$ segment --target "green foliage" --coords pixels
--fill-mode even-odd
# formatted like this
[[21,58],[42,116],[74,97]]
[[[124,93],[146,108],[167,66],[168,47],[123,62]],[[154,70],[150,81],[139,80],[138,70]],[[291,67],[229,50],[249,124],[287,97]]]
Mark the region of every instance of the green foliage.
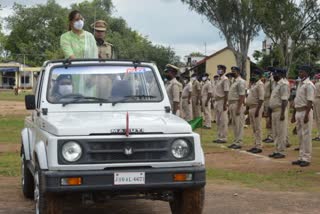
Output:
[[189,54],[189,56],[194,57],[205,57],[205,55],[199,52],[193,52]]
[[[69,23],[68,18],[69,10],[60,6],[53,0],[49,0],[45,5],[36,5],[31,7],[15,4],[13,9],[15,14],[7,18],[8,25],[12,31],[6,42],[5,48],[11,52],[9,58],[22,62],[24,57],[20,54],[27,54],[25,58],[27,64],[32,65],[41,66],[44,60],[62,58],[64,57],[60,49],[60,35],[67,31]],[[148,38],[141,35],[137,32],[129,28],[125,20],[121,18],[113,18],[111,13],[113,9],[113,5],[111,0],[93,0],[71,5],[72,10],[79,10],[85,19],[85,24],[84,29],[90,32],[93,31],[90,25],[96,20],[102,19],[108,23],[107,37],[107,41],[113,44],[117,57],[123,59],[136,59],[156,62],[160,69],[164,69],[165,65],[169,63],[177,64],[180,60],[171,48],[153,44]]]
[[246,77],[246,63],[248,51],[250,43],[257,34],[259,30],[259,24],[256,19],[255,14],[254,0],[241,0],[243,1],[235,0],[180,0],[189,5],[191,9],[206,17],[209,22],[220,30],[226,40],[228,47],[233,51],[238,65],[244,73],[243,72],[243,76]]
[[[55,56],[60,47],[59,46],[60,35],[64,32],[64,27],[66,24],[66,19],[67,9],[63,8],[53,0],[49,0],[45,5],[37,5],[33,7],[26,7],[22,5],[15,4],[13,8],[15,14],[7,18],[8,25],[11,30],[10,36],[8,38],[5,46],[12,56],[19,59],[18,61],[23,62],[21,54],[26,54],[26,64],[33,65],[41,65],[47,59],[51,59],[45,55]],[[61,59],[61,56],[57,57]],[[56,54],[49,54],[54,53]]]
[[[318,42],[320,25],[320,7],[317,0],[298,1],[290,0],[267,0],[269,1],[261,0],[255,0],[257,11],[256,15],[265,33],[273,42],[275,46],[277,46],[279,53],[279,62],[281,67],[290,68],[294,67],[295,64],[300,63],[304,64],[310,61],[312,58],[308,52],[309,47],[315,45],[319,46]],[[303,56],[307,53],[307,57]],[[314,60],[318,60],[315,57]]]

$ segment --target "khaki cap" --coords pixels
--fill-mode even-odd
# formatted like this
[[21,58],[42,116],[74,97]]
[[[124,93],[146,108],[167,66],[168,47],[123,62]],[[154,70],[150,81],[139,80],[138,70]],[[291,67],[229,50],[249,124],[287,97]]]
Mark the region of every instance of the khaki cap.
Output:
[[104,21],[102,20],[98,20],[96,21],[92,24],[90,26],[94,29],[98,31],[106,31],[107,25],[108,24]]
[[180,70],[179,68],[171,64],[167,64],[166,66],[166,70],[167,70],[170,71],[168,70],[173,70],[177,72]]

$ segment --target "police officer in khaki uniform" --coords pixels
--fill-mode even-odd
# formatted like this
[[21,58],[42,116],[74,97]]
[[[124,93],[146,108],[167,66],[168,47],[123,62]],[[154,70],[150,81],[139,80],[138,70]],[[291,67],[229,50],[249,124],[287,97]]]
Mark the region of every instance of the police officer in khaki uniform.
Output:
[[320,73],[316,74],[314,77],[315,81],[316,79],[315,88],[316,88],[315,95],[315,99],[313,104],[314,116],[315,121],[317,129],[317,136],[312,140],[316,141],[320,141]]
[[191,121],[192,119],[192,107],[191,103],[192,87],[190,80],[190,77],[185,77],[185,85],[182,92],[181,101],[182,111],[183,119],[185,119],[187,121]]
[[167,93],[169,98],[173,114],[175,114],[176,116],[178,109],[179,111],[180,95],[180,85],[176,78],[177,74],[178,74],[179,68],[173,65],[169,64],[167,66],[166,64],[165,75],[169,82],[166,88]]
[[202,78],[203,84],[202,88],[201,93],[202,102],[201,102],[204,115],[204,124],[203,128],[210,129],[211,129],[211,104],[212,90],[212,86],[210,80],[208,79],[209,75],[210,74],[205,73]]
[[217,66],[218,70],[217,72],[219,76],[219,79],[216,86],[215,97],[215,104],[218,133],[218,139],[213,141],[215,143],[226,143],[227,141],[228,118],[228,108],[227,103],[228,99],[229,87],[230,89],[229,79],[225,76],[226,70],[226,66],[222,65]]
[[302,167],[309,166],[311,161],[312,145],[311,136],[312,132],[313,118],[313,112],[312,107],[315,96],[315,85],[311,82],[309,78],[311,70],[311,67],[307,66],[299,66],[299,77],[302,79],[298,86],[296,96],[294,102],[294,110],[291,121],[292,123],[296,122],[298,137],[299,135],[299,143],[300,147],[298,160],[291,163],[294,165],[298,165]]
[[272,67],[268,67],[268,71],[265,72],[265,76],[264,89],[265,93],[264,104],[264,116],[266,119],[266,124],[267,136],[263,141],[263,142],[268,143],[273,143],[272,131],[271,124],[272,124],[270,120],[271,120],[271,116],[269,114],[269,103],[272,91],[273,79],[271,78],[271,74],[274,70],[274,68]]
[[98,20],[91,24],[91,26],[94,30],[94,34],[98,48],[99,54],[98,53],[99,58],[106,59],[112,59],[114,58],[113,53],[113,45],[105,41],[107,24],[105,21],[101,20]]
[[255,153],[261,153],[262,151],[262,121],[263,105],[265,94],[264,85],[262,81],[261,80],[262,76],[262,72],[258,70],[255,70],[252,74],[250,81],[251,87],[250,87],[248,96],[246,102],[246,112],[249,116],[250,123],[252,126],[253,131],[254,135],[254,146],[250,149],[246,151],[257,154]]
[[279,159],[280,158],[284,158],[285,156],[284,152],[286,147],[286,142],[288,122],[288,112],[287,114],[288,108],[289,90],[289,86],[288,82],[283,79],[286,77],[286,70],[277,68],[273,73],[273,77],[275,84],[275,86],[272,92],[270,100],[269,107],[271,111],[272,127],[272,131],[275,144],[275,152],[268,157]]
[[182,105],[181,101],[182,102],[181,98],[183,89],[183,85],[181,81],[182,81],[180,76],[176,76],[177,81],[179,85],[179,96],[180,98],[179,109],[176,115],[182,118],[184,118],[184,116],[182,110]]
[[246,91],[246,84],[245,80],[242,79],[240,75],[240,68],[239,68],[235,66],[231,68],[232,73],[231,74],[234,80],[231,85],[228,97],[229,109],[232,122],[233,131],[234,135],[234,139],[233,143],[227,148],[240,149],[242,148],[243,130],[245,121],[244,114],[244,103]]
[[212,122],[216,123],[216,114],[214,106],[215,104],[215,95],[214,97],[215,93],[216,87],[219,77],[218,75],[214,75],[212,83],[212,91],[211,106],[211,113],[212,117],[211,115]]
[[201,83],[198,81],[197,74],[193,73],[191,77],[192,89],[192,110],[193,118],[196,118],[201,116],[201,104],[200,106],[201,100]]

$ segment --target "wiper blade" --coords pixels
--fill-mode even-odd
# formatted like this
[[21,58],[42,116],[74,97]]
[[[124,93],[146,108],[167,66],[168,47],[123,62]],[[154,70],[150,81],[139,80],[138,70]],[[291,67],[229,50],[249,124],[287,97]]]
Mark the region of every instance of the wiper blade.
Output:
[[64,107],[69,104],[76,103],[80,100],[89,100],[100,101],[100,105],[104,102],[108,102],[108,100],[106,99],[96,97],[80,96],[75,96],[74,99],[68,102],[63,103],[62,106]]
[[121,103],[128,100],[132,98],[141,98],[139,99],[148,98],[152,98],[150,99],[156,98],[156,96],[148,95],[129,95],[131,96],[126,96],[122,98],[124,99],[115,100],[117,101],[112,102],[112,106],[114,106],[118,103]]
[[130,96],[126,96],[126,97],[137,98],[141,98],[139,99],[146,98],[156,98],[156,96],[148,95],[134,95]]

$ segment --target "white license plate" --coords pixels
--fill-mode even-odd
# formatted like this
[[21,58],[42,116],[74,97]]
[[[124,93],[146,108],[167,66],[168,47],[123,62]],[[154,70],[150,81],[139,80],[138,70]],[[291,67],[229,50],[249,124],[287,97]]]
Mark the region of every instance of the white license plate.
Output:
[[145,172],[115,172],[114,175],[114,185],[132,185],[141,184],[145,184]]

